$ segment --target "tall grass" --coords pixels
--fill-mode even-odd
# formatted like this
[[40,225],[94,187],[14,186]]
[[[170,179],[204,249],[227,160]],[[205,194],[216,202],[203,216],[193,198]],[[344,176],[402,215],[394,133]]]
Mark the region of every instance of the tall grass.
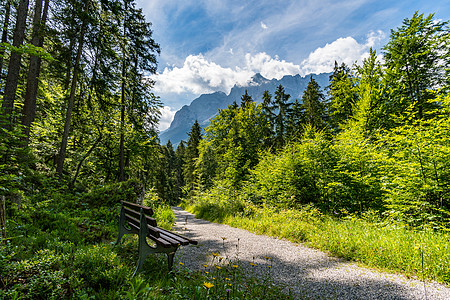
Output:
[[[192,203],[185,203],[185,208],[203,218],[224,223],[260,234],[287,239],[293,242],[304,242],[308,245],[328,252],[338,257],[363,263],[368,266],[389,271],[402,273],[408,276],[416,276],[423,279],[433,280],[443,283],[450,283],[450,234],[428,230],[413,230],[405,225],[386,218],[381,218],[375,213],[367,213],[359,216],[349,215],[342,217],[325,215],[312,206],[305,206],[301,209],[277,210],[266,207],[261,208],[248,204],[241,204],[246,207],[239,212],[224,208],[219,203],[214,210],[215,200],[209,200],[205,197]],[[218,218],[216,214],[209,213],[217,211],[228,212]]]

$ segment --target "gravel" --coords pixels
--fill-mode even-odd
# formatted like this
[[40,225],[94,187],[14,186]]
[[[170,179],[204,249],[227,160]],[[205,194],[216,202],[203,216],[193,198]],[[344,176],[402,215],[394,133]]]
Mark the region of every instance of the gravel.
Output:
[[[212,260],[212,252],[219,253],[221,257],[226,257],[232,261],[239,261],[239,267],[246,268],[258,276],[267,276],[270,264],[271,278],[275,283],[285,287],[286,292],[291,292],[295,299],[415,299],[450,300],[450,288],[434,282],[423,282],[419,280],[408,278],[402,275],[385,273],[358,266],[357,264],[332,257],[321,251],[309,248],[303,245],[252,233],[226,225],[213,223],[200,219],[178,207],[173,207],[177,220],[173,230],[188,237],[198,241],[198,245],[182,246],[177,252],[176,259],[190,269],[203,269],[202,264],[210,264]],[[252,268],[251,263],[256,263]]]

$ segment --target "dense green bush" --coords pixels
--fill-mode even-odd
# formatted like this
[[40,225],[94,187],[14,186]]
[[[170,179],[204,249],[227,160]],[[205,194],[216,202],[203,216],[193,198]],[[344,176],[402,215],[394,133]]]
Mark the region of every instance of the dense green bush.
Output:
[[112,206],[118,203],[123,200],[131,202],[135,202],[142,193],[143,191],[143,186],[138,180],[134,179],[130,179],[124,182],[114,183],[96,187],[89,192],[82,196],[81,200],[91,205],[100,205]]

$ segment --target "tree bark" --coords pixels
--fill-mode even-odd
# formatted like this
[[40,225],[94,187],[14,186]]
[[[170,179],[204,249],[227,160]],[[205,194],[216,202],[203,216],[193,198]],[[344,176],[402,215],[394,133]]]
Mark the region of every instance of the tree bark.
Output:
[[[125,120],[125,89],[126,67],[126,53],[125,45],[123,45],[122,52],[123,59],[122,64],[122,71],[121,94],[121,112],[120,135],[119,158],[119,182],[125,181],[125,155],[124,142]],[[124,18],[123,29],[123,36],[125,39],[126,33],[126,21]],[[125,12],[127,9],[127,3],[125,0]]]
[[[25,146],[27,146],[29,142],[29,137],[31,129],[31,124],[34,122],[36,109],[36,103],[38,88],[38,83],[41,65],[41,58],[37,56],[31,56],[27,80],[26,92],[24,102],[22,120],[22,125],[24,125],[24,134]],[[32,45],[38,47],[42,47],[44,38],[43,35],[43,28],[46,22],[49,4],[49,0],[45,0],[44,8],[42,13],[42,6],[43,0],[38,0],[36,1],[33,25],[33,32]]]
[[65,158],[68,139],[71,122],[71,118],[74,102],[75,94],[77,86],[77,79],[79,71],[79,65],[81,57],[83,47],[85,31],[86,21],[84,20],[81,27],[76,58],[74,68],[71,84],[70,95],[69,95],[65,121],[64,130],[62,138],[61,145],[58,157],[56,170],[57,174],[61,177],[62,175]]
[[102,138],[102,133],[100,129],[99,130],[99,136],[92,146],[91,147],[82,158],[79,163],[77,167],[76,173],[71,183],[71,187],[73,187],[79,174],[82,164],[84,161],[96,147],[101,140]]
[[[2,34],[1,43],[6,43],[7,41],[8,29],[10,16],[10,12],[11,4],[9,0],[7,0],[7,2],[5,8],[5,15],[4,19],[3,28]],[[0,82],[3,78],[2,72],[3,70],[3,62],[5,53],[5,49],[1,49],[0,52]]]
[[[4,95],[2,106],[2,112],[3,120],[1,120],[2,124],[2,128],[9,130],[12,128],[12,115],[19,77],[20,66],[21,62],[21,54],[12,51],[10,58],[8,69],[8,73],[6,79]],[[29,0],[21,0],[17,10],[17,16],[13,39],[13,46],[19,48],[23,44],[26,26],[26,21],[28,10]]]
[[6,211],[5,200],[5,196],[0,196],[0,227],[1,235],[3,242],[6,238]]

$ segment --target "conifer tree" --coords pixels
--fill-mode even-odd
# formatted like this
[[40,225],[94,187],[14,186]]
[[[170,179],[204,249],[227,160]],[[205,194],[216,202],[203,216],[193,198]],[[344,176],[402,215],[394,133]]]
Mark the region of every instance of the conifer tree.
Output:
[[201,139],[202,139],[201,128],[197,120],[196,120],[191,128],[190,132],[188,134],[188,139],[184,157],[185,157],[183,174],[187,190],[192,191],[195,185],[196,179],[195,173],[195,169],[196,161],[199,156],[199,151],[198,147]]
[[274,123],[275,127],[275,145],[277,149],[281,149],[285,144],[286,133],[288,120],[288,117],[290,113],[290,106],[293,104],[288,102],[291,95],[285,93],[284,87],[281,85],[279,85],[276,90],[273,104],[272,109],[275,113]]
[[354,79],[350,68],[343,62],[340,66],[336,61],[335,64],[334,69],[329,79],[330,83],[327,88],[329,98],[328,102],[329,106],[328,108],[330,117],[330,122],[335,130],[339,130],[340,125],[346,122],[353,114],[353,106],[357,99],[357,95],[355,89]]
[[311,76],[307,87],[302,97],[302,107],[303,117],[304,123],[309,124],[318,129],[323,129],[325,126],[325,115],[324,94],[321,92],[319,84]]
[[[21,67],[21,62],[22,56],[20,53],[13,51],[10,56],[7,75],[6,79],[1,113],[2,119],[0,119],[0,124],[3,129],[11,130],[13,125],[13,116],[12,116],[18,83],[19,81],[19,74]],[[20,0],[16,13],[16,20],[12,46],[19,48],[22,46],[25,37],[26,21],[28,12],[29,0]],[[4,135],[2,135],[3,139]]]
[[246,89],[244,95],[241,96],[241,107],[247,107],[252,101],[253,103],[253,100],[251,96],[249,95],[248,94]]

